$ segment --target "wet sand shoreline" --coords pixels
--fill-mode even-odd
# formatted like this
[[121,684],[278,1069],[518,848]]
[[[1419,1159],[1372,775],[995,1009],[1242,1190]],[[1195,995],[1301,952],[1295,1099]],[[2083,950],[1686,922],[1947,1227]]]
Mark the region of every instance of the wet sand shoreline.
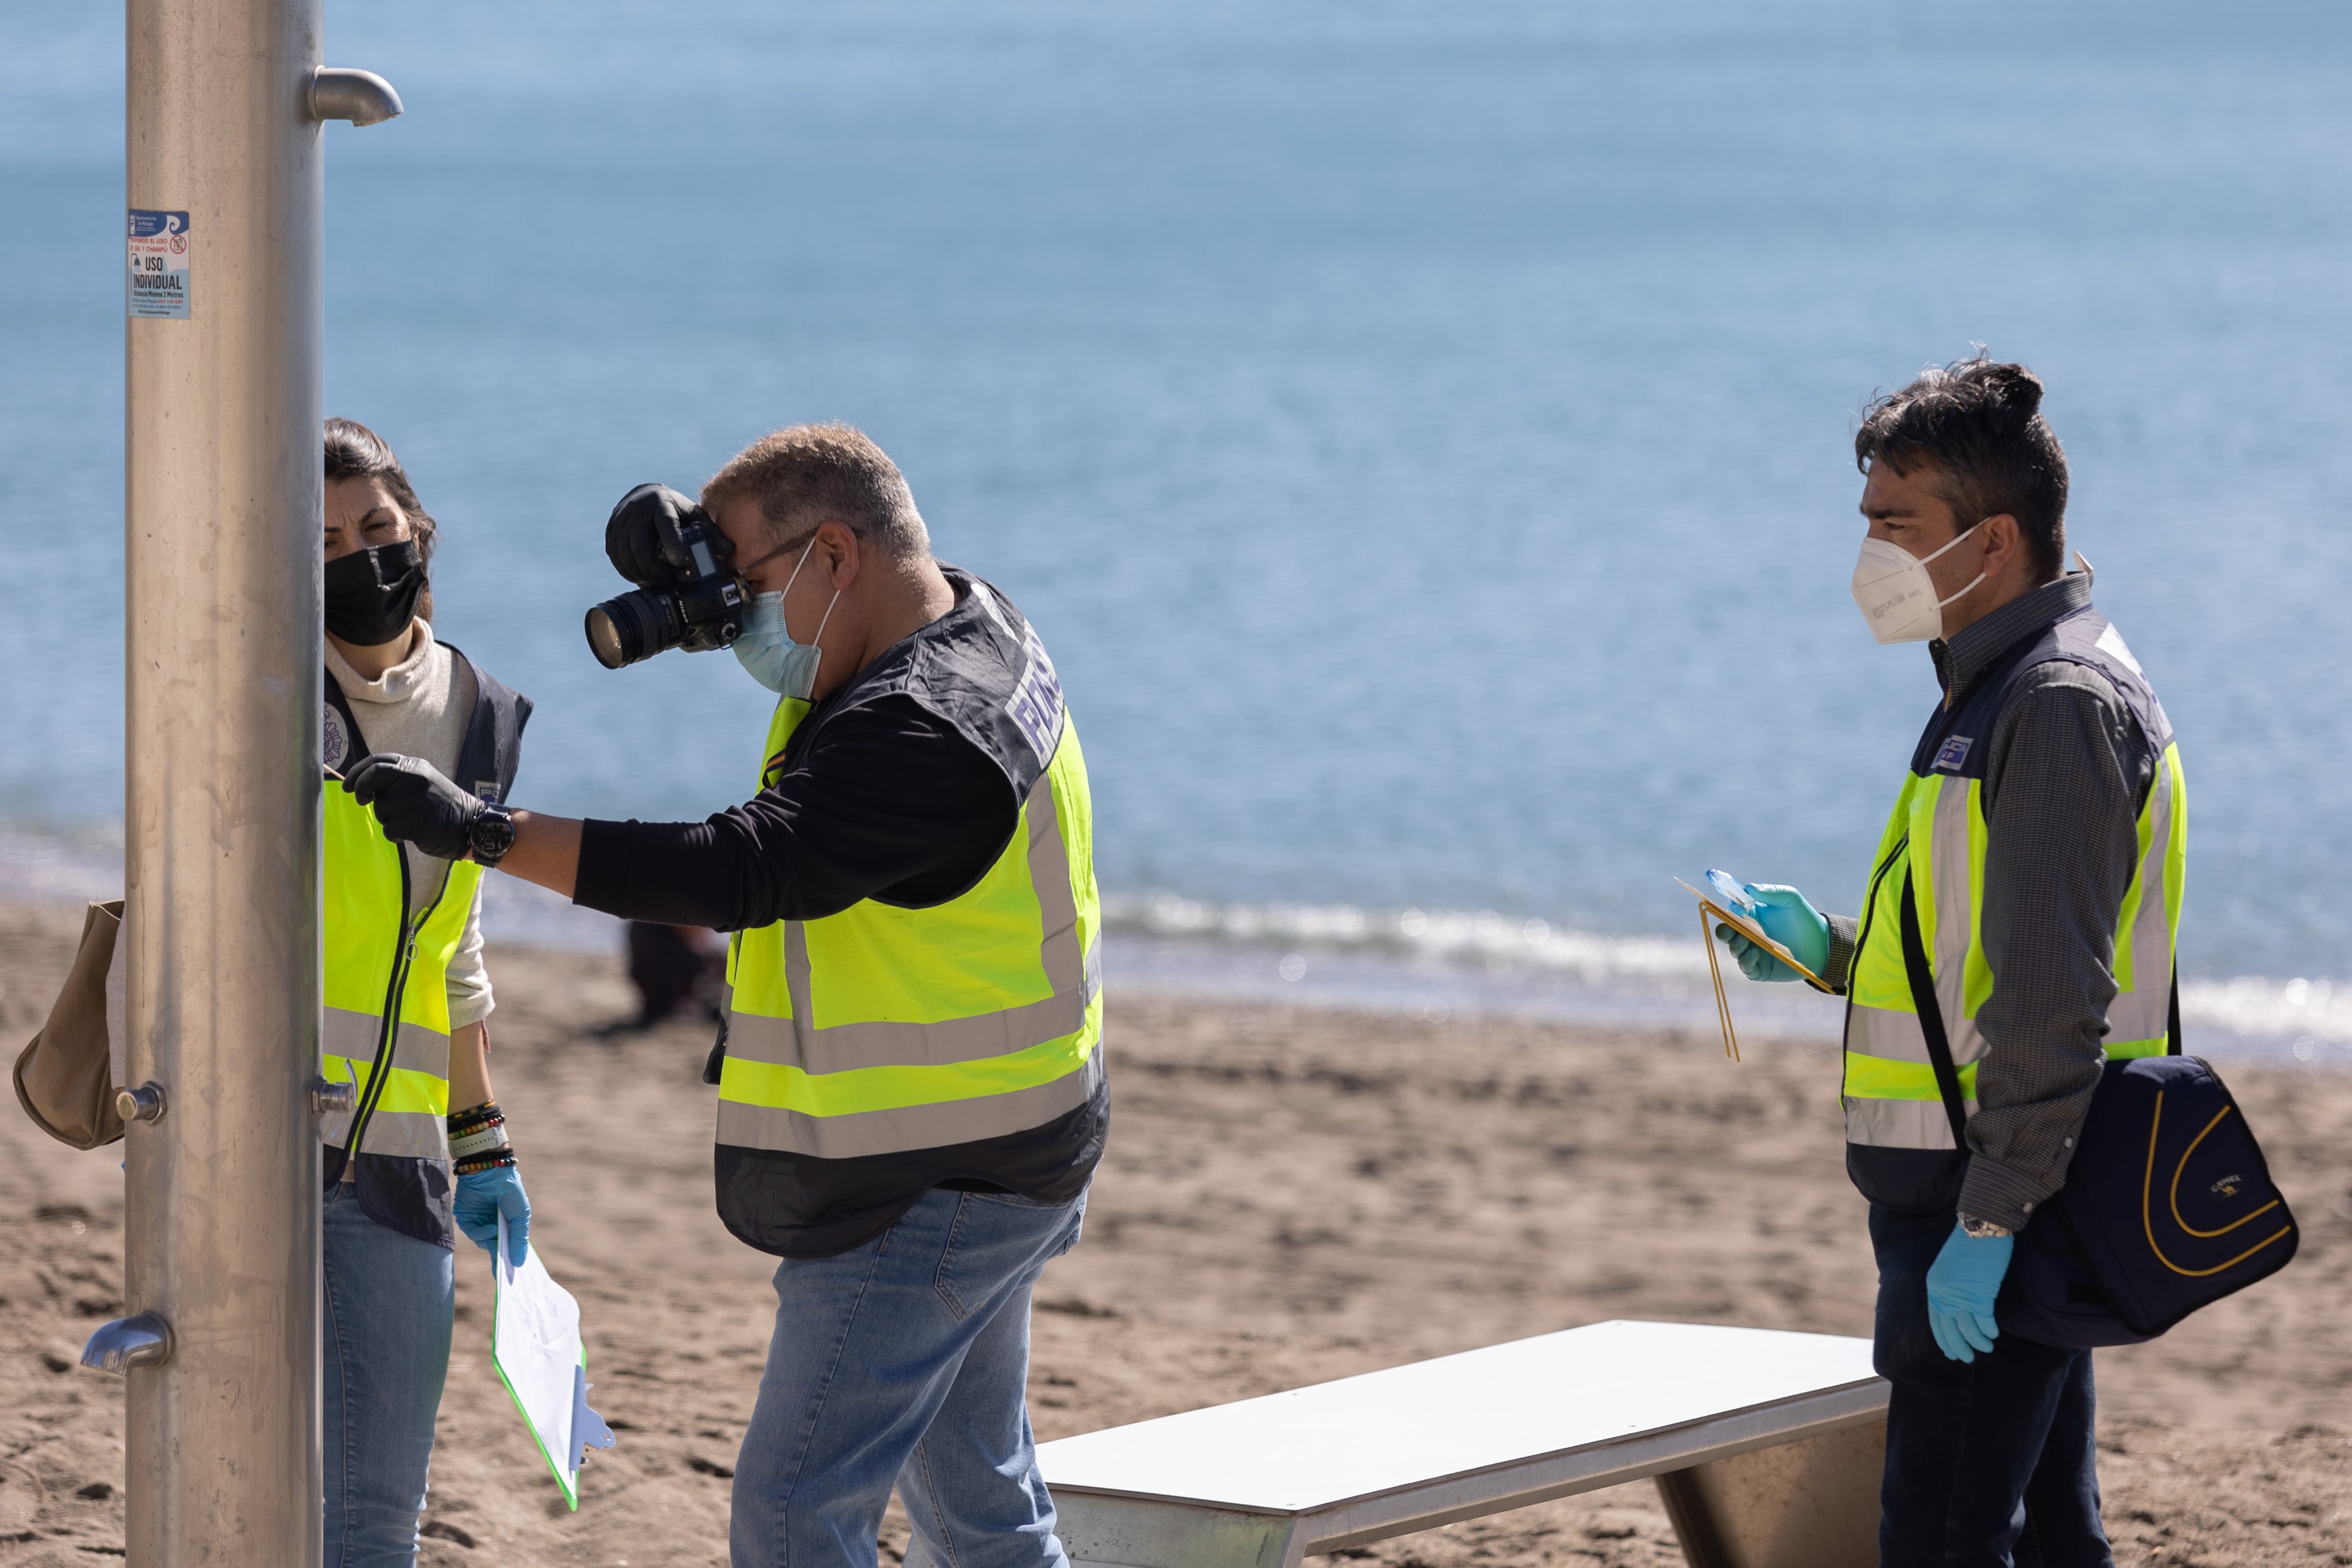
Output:
[[[1649,1318],[1867,1334],[1873,1278],[1861,1206],[1841,1170],[1834,1058],[1820,1046],[1758,1041],[1733,1065],[1714,1037],[1214,1003],[1123,992],[1110,999],[1114,1130],[1081,1246],[1050,1269],[1039,1292],[1031,1405],[1046,1438],[1609,1318]],[[494,948],[496,1075],[524,1161],[542,1255],[584,1303],[596,1399],[621,1437],[583,1473],[581,1511],[566,1513],[488,1365],[488,1260],[461,1240],[459,1315],[422,1560],[431,1564],[720,1563],[729,1475],[774,1320],[769,1261],[725,1235],[710,1208],[706,1026],[683,1022],[643,1034],[612,1026],[633,1010],[616,957]],[[2352,1079],[2290,1066],[2228,1069],[2305,1228],[2304,1254],[2287,1271],[2145,1347],[2101,1353],[2103,1479],[2119,1563],[2352,1563],[2352,1328],[2341,1305],[2352,1263],[2352,1203],[2339,1152],[2352,1129]],[[121,1548],[121,1385],[73,1364],[89,1329],[121,1308],[119,1152],[72,1152],[8,1111],[0,1131],[0,1565],[102,1562]],[[1681,1558],[1646,1483],[1458,1525],[1348,1554],[1391,1564],[1671,1564]],[[76,910],[0,905],[0,1039],[14,1055],[46,1014],[79,923]]]

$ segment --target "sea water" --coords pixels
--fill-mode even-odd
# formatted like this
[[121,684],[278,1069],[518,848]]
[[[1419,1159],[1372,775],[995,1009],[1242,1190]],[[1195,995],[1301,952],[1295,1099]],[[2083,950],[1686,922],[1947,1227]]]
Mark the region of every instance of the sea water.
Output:
[[[2179,728],[2194,809],[2183,966],[2199,1040],[2352,1054],[2352,688],[2344,626],[2352,582],[2352,14],[2333,4],[1643,4],[1009,3],[334,3],[325,54],[390,77],[408,113],[382,127],[328,127],[328,407],[388,437],[442,526],[436,629],[537,700],[518,800],[561,813],[693,818],[750,792],[766,698],[724,658],[671,655],[614,675],[589,658],[580,612],[619,588],[600,550],[612,500],[646,479],[690,488],[764,429],[822,416],[857,422],[906,468],[942,556],[990,576],[1035,620],[1056,660],[1089,757],[1116,973],[1197,989],[1710,1024],[1696,915],[1670,878],[1719,865],[1849,910],[1935,686],[1925,650],[1873,645],[1845,594],[1859,529],[1851,434],[1867,397],[1979,342],[2040,370],[2073,467],[2072,540]],[[0,891],[58,899],[112,890],[121,842],[121,42],[119,9],[7,3],[0,34]],[[611,939],[493,879],[509,933]],[[1832,1015],[1745,986],[1742,1016],[1821,1033]]]

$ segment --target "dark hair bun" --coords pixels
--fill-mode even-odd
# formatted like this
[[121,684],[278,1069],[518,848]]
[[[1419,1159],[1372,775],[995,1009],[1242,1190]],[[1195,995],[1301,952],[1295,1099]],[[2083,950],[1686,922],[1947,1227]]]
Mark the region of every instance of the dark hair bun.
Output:
[[2040,377],[2021,364],[1980,360],[1966,365],[1961,374],[1962,379],[1974,381],[1991,391],[2005,409],[2028,421],[2038,413],[2045,389]]

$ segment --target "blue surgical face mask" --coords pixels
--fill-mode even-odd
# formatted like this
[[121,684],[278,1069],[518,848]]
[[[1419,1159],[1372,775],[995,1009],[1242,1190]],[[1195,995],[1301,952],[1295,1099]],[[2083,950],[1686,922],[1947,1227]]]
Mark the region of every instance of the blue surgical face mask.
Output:
[[840,595],[835,592],[810,644],[794,642],[786,626],[783,601],[815,542],[813,535],[784,590],[754,596],[737,638],[731,646],[742,668],[761,686],[785,698],[810,700],[823,656],[817,641]]

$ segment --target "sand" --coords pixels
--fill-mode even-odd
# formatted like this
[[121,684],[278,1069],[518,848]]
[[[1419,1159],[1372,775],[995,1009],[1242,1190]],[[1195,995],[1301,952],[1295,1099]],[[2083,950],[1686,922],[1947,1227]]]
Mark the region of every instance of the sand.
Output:
[[[1756,1042],[1735,1066],[1713,1037],[1608,1033],[1492,1019],[1433,1025],[1387,1016],[1234,1006],[1117,992],[1110,1002],[1115,1126],[1080,1247],[1050,1268],[1039,1294],[1031,1405],[1041,1436],[1058,1436],[1599,1320],[1643,1318],[1867,1334],[1873,1283],[1862,1205],[1843,1176],[1833,1058],[1820,1044]],[[723,1563],[728,1479],[773,1321],[770,1261],[727,1237],[710,1210],[706,1026],[615,1031],[631,1006],[615,959],[498,950],[495,1070],[537,1209],[534,1240],[584,1303],[596,1401],[621,1440],[584,1471],[580,1511],[566,1512],[488,1364],[488,1259],[461,1240],[457,1342],[443,1411],[423,1561],[437,1565]],[[2343,1306],[2352,1258],[2352,1199],[2337,1153],[2352,1123],[2352,1075],[2249,1065],[2228,1074],[2305,1226],[2304,1253],[2287,1271],[2144,1347],[2101,1352],[2103,1480],[2119,1563],[2352,1565],[2352,1322]],[[89,1564],[122,1551],[121,1384],[74,1363],[89,1329],[120,1310],[122,1207],[115,1152],[78,1153],[49,1142],[10,1107],[0,1110],[0,1564]],[[1446,1528],[1346,1555],[1392,1564],[1674,1564],[1682,1559],[1646,1482]],[[0,1044],[28,1038],[61,977],[78,913],[0,906]]]

